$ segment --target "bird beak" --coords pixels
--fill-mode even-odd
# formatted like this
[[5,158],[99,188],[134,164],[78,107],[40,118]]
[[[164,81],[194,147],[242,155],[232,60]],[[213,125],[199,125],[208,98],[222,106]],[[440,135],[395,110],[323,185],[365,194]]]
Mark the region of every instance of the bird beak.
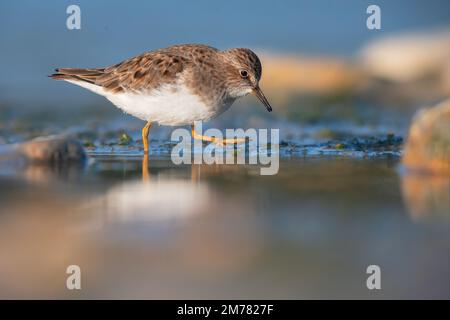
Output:
[[260,86],[256,86],[253,90],[253,92],[259,100],[263,103],[269,113],[270,112],[272,111],[272,108],[270,104],[265,96],[259,87]]

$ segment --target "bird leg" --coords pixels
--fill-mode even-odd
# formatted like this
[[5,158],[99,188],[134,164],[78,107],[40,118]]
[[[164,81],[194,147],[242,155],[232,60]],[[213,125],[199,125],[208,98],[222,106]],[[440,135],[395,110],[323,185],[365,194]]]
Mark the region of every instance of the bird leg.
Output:
[[201,135],[202,134],[197,134],[195,130],[195,125],[192,125],[191,128],[192,133],[192,137],[197,140],[207,141],[208,142],[213,142],[222,145],[230,144],[234,144],[245,143],[246,140],[243,138],[238,138],[226,139],[213,137]]
[[144,156],[142,162],[142,180],[144,181],[148,181],[149,179],[149,175],[148,158],[148,154],[146,153],[144,153]]
[[149,120],[143,128],[142,131],[142,138],[144,149],[144,154],[148,154],[149,148],[148,138],[149,134],[149,130],[151,126],[151,122]]

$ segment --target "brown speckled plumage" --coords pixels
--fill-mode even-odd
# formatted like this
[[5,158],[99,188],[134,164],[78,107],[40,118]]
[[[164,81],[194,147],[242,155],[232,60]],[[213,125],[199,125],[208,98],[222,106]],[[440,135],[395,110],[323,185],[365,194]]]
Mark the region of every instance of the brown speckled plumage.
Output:
[[259,87],[262,71],[261,62],[255,53],[248,49],[242,48],[236,48],[221,51],[212,47],[204,45],[189,44],[179,45],[147,52],[114,65],[103,68],[82,69],[72,68],[59,68],[51,77],[57,80],[64,80],[82,87],[103,96],[123,111],[147,122],[142,132],[145,151],[148,146],[147,139],[149,125],[154,122],[164,125],[191,125],[197,121],[207,121],[227,111],[236,99],[252,93],[261,101],[270,113],[272,108]]
[[239,143],[239,139],[228,139],[222,140],[195,134],[194,123],[198,121],[208,121],[226,111],[236,99],[251,93],[255,94],[270,113],[272,108],[259,87],[262,71],[261,62],[255,53],[248,49],[238,48],[221,51],[210,46],[190,44],[178,45],[147,52],[114,65],[104,68],[81,69],[75,68],[59,68],[50,77],[57,80],[64,80],[80,86],[105,97],[124,112],[146,121],[146,125],[141,129],[145,155],[149,152],[148,136],[150,127],[153,122],[165,125],[192,125],[193,138],[207,141],[216,141],[220,143]]
[[186,84],[194,93],[199,95],[206,102],[210,103],[214,100],[221,99],[234,99],[227,90],[230,86],[240,86],[243,80],[238,71],[244,69],[248,71],[249,76],[246,80],[255,84],[260,80],[262,70],[260,61],[255,53],[248,49],[238,48],[221,51],[209,46],[203,45],[189,44],[187,45],[178,45],[147,52],[114,65],[104,68],[85,69],[69,68],[59,68],[51,77],[55,79],[85,81],[100,86],[109,91],[116,93],[133,91],[138,92],[148,92],[162,85],[176,82],[179,76],[183,75]]

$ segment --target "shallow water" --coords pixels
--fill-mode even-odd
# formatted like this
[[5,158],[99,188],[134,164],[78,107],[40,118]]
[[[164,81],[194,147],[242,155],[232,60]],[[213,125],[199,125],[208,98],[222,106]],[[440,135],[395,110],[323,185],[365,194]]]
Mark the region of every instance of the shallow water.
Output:
[[[143,169],[143,157],[136,155],[92,155],[86,167],[56,167],[31,166],[12,173],[0,175],[0,298],[43,298],[379,298],[450,298],[450,180],[401,174],[397,157],[362,158],[335,156],[282,157],[279,174],[272,176],[260,176],[258,166],[214,165],[174,166],[166,156],[149,158],[147,170]],[[82,273],[82,291],[68,291],[65,286],[67,265],[80,265]],[[373,264],[380,265],[382,274],[382,291],[371,291],[366,288],[366,267]]]

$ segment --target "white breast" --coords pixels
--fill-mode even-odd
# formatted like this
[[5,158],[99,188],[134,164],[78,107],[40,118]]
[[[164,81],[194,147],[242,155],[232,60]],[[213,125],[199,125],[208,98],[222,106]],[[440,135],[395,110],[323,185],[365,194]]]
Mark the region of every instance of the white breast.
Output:
[[228,109],[231,104],[207,105],[198,96],[194,94],[180,81],[173,84],[166,84],[148,93],[127,92],[123,93],[111,93],[106,91],[101,87],[89,83],[69,80],[69,82],[79,85],[105,97],[125,112],[143,120],[148,121],[157,122],[163,125],[187,125],[199,120],[206,121],[218,115]]

